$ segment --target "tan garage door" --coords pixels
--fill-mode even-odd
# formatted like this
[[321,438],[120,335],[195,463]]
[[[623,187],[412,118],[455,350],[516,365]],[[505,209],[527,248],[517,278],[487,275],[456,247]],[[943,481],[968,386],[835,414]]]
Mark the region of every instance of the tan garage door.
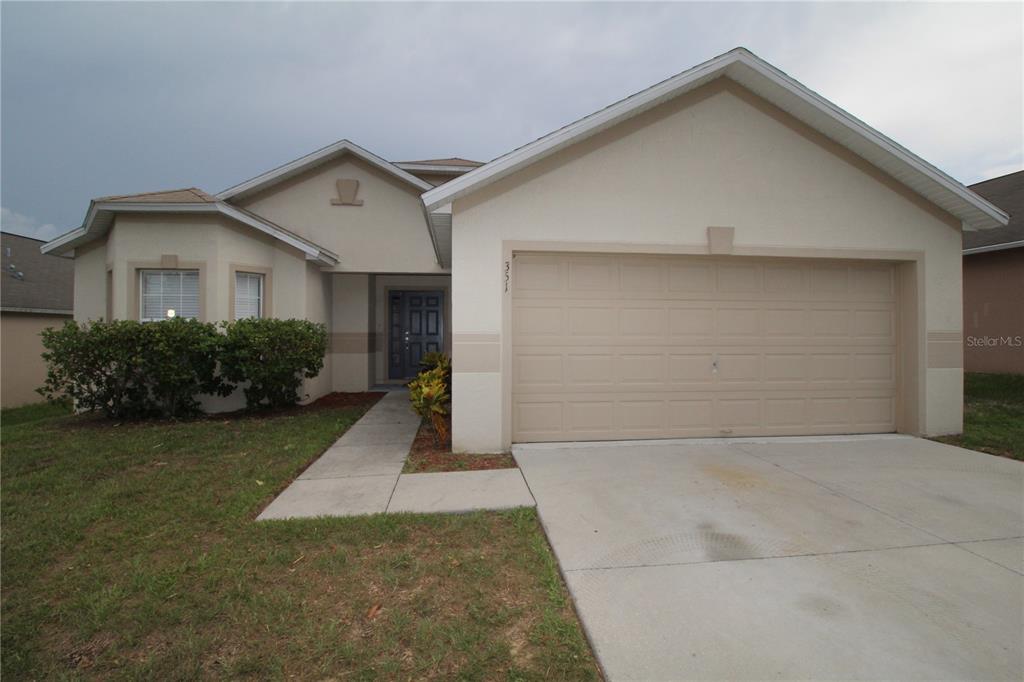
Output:
[[896,404],[896,280],[894,266],[882,263],[790,259],[518,253],[512,271],[512,429],[514,442],[720,436],[894,432]]

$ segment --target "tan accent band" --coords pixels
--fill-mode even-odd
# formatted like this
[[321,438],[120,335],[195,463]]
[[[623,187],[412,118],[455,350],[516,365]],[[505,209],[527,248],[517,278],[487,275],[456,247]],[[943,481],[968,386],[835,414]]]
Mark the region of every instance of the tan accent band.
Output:
[[963,332],[956,330],[951,330],[949,331],[931,331],[927,332],[927,340],[930,342],[962,342],[963,338]]
[[342,332],[331,334],[331,338],[330,349],[332,353],[363,354],[373,352],[376,340],[376,336],[375,332]]
[[453,337],[454,343],[500,343],[500,334],[496,333],[455,333]]
[[453,370],[467,373],[500,372],[501,348],[500,344],[496,342],[480,343],[468,343],[455,341],[453,352]]
[[179,261],[178,256],[173,254],[163,254],[161,258],[160,264],[162,268],[171,269],[177,269]]
[[963,335],[961,331],[949,330],[927,331],[927,368],[951,368],[960,369],[964,367],[963,343]]

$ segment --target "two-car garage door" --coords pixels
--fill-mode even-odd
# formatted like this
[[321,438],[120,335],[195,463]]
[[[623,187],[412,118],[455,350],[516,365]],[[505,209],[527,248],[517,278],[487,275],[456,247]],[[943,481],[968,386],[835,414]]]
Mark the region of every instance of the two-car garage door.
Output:
[[897,353],[897,284],[894,266],[885,263],[737,257],[518,253],[512,269],[512,438],[515,442],[723,436],[891,432],[895,430]]

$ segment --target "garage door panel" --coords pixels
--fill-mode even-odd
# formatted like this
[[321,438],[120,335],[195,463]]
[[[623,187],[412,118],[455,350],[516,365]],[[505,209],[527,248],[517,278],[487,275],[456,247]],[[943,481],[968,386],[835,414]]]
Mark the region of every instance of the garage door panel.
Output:
[[674,256],[517,254],[512,275],[512,428],[514,441],[881,432],[894,430],[896,406],[896,280],[893,266],[877,263]]

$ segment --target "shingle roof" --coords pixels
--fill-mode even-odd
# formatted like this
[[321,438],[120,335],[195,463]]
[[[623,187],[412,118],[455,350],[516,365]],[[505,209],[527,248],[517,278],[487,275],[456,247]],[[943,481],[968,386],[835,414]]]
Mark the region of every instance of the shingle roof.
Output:
[[968,249],[996,245],[1024,240],[1024,171],[1019,171],[971,185],[969,189],[1003,210],[1011,216],[1009,222],[1006,226],[983,231],[963,232],[963,248]]
[[431,165],[454,166],[482,166],[485,162],[474,161],[456,157],[452,157],[441,159],[431,159],[395,162],[401,164]]
[[74,262],[71,258],[40,253],[42,241],[9,233],[1,233],[0,238],[0,251],[2,255],[2,284],[0,288],[0,307],[4,310],[47,311],[70,313],[73,307],[73,284]]
[[107,196],[93,199],[97,202],[122,203],[215,203],[217,199],[200,189],[192,187],[179,189],[124,195]]

